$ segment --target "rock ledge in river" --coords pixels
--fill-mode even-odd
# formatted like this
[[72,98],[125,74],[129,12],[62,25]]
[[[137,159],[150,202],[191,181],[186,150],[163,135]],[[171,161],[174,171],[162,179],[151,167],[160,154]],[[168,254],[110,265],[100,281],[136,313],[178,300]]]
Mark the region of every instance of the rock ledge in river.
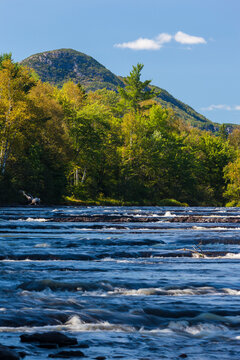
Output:
[[79,344],[78,343],[76,338],[72,338],[67,336],[66,335],[59,332],[48,332],[46,333],[42,333],[28,334],[24,334],[20,336],[21,340],[21,342],[25,342],[30,343],[35,342],[40,344],[51,345],[49,344],[57,345],[60,347],[75,345]]
[[18,353],[7,346],[1,345],[0,343],[0,359],[3,360],[19,360],[23,357],[18,354]]
[[53,354],[51,354],[47,357],[52,358],[78,358],[86,356],[84,354],[84,353],[78,350],[79,351],[63,351]]

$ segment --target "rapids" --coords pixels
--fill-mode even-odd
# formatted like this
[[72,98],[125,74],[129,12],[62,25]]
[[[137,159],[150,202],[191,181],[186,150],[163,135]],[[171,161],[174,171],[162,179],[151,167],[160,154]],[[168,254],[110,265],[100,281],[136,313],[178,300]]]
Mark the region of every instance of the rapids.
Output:
[[[20,335],[27,333],[57,331],[76,338],[79,342],[90,346],[83,349],[86,358],[93,359],[99,356],[108,359],[152,359],[175,359],[187,356],[190,360],[222,359],[239,359],[240,334],[240,283],[239,279],[240,261],[240,209],[232,208],[113,207],[1,207],[0,212],[0,344],[13,347],[25,353],[27,360],[44,360],[59,350],[40,348],[35,344],[20,343]],[[195,223],[190,219],[199,219]]]

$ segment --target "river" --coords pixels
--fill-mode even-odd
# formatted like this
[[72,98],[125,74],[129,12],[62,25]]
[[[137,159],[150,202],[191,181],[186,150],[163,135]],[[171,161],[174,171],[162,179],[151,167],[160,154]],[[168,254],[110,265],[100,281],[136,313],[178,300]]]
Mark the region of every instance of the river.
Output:
[[[82,350],[86,358],[126,359],[174,359],[187,358],[193,360],[220,359],[239,359],[240,333],[240,248],[240,208],[182,208],[148,207],[1,207],[0,212],[0,318],[1,345],[15,346],[16,351],[23,351],[27,360],[45,360],[51,354],[56,354],[60,350],[41,347],[34,343],[22,343],[19,335],[57,331],[75,338],[81,344],[87,345]],[[235,218],[235,222],[226,222],[227,218]],[[181,220],[190,217],[188,223]],[[190,219],[198,219],[195,223]]]

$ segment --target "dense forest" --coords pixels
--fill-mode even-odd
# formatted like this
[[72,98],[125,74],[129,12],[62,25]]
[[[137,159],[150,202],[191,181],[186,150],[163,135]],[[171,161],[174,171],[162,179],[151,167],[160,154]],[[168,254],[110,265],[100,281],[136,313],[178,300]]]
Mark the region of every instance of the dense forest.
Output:
[[[80,83],[87,92],[103,89],[113,90],[117,92],[119,87],[125,87],[124,78],[113,73],[108,69],[90,56],[73,49],[57,49],[32,55],[20,62],[21,64],[34,70],[43,82],[48,82],[52,85],[60,87],[66,82],[71,80],[75,83]],[[219,130],[219,124],[212,122],[194,110],[193,108],[177,99],[164,89],[151,85],[157,90],[157,95],[154,100],[164,108],[170,108],[174,110],[176,116],[188,124],[201,129],[202,130],[208,130],[215,132]],[[234,124],[227,124],[227,128],[230,132],[235,127]]]
[[84,204],[126,204],[157,205],[183,204],[196,205],[240,205],[240,130],[236,128],[230,135],[224,126],[215,134],[192,127],[175,115],[174,110],[164,108],[156,102],[157,90],[150,85],[150,81],[141,81],[142,64],[133,67],[129,76],[124,79],[125,87],[119,87],[118,91],[104,89],[86,92],[81,85],[70,80],[59,87],[41,81],[34,71],[13,61],[10,54],[5,54],[0,57],[0,204],[24,203],[26,201],[20,190],[24,190],[41,198],[42,204],[65,203],[77,201]]

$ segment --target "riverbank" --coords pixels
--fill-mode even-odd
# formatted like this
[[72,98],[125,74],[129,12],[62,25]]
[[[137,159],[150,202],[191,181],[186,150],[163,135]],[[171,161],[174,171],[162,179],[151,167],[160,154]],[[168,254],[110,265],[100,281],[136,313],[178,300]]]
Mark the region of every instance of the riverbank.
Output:
[[129,202],[121,200],[110,198],[106,198],[100,197],[96,199],[91,199],[83,200],[77,199],[73,197],[66,196],[63,201],[63,205],[68,205],[73,206],[71,205],[88,206],[173,206],[186,207],[190,206],[186,203],[184,203],[174,199],[165,199],[156,202],[144,201],[141,200],[133,202],[133,201]]

